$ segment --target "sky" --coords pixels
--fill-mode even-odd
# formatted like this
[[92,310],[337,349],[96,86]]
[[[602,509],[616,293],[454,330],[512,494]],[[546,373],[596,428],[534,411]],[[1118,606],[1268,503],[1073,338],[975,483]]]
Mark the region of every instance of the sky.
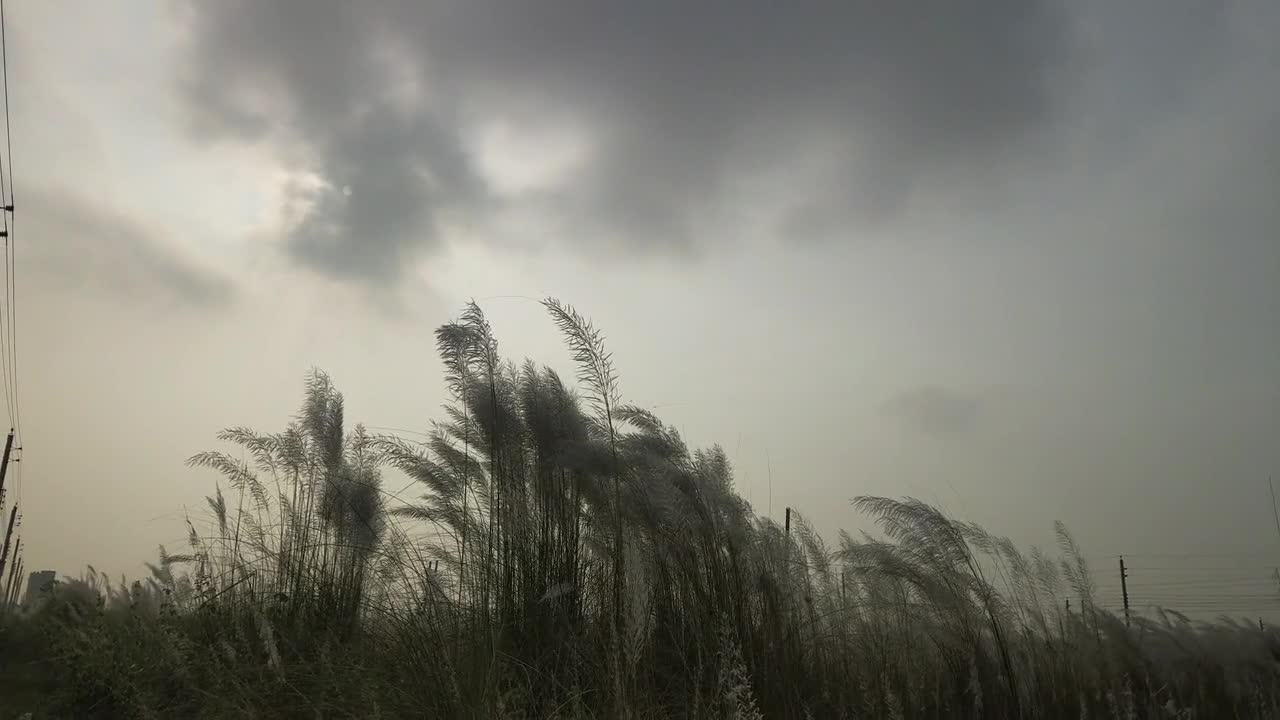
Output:
[[185,510],[199,513],[217,478],[183,464],[228,425],[281,430],[299,405],[306,371],[324,368],[346,395],[348,419],[376,427],[425,429],[446,398],[431,332],[474,297],[490,316],[505,354],[570,369],[570,356],[535,299],[551,295],[573,304],[606,331],[627,401],[653,408],[697,446],[722,445],[735,464],[739,489],[762,515],[795,507],[825,533],[870,527],[847,503],[858,494],[920,497],[1026,544],[1052,545],[1054,520],[1063,520],[1105,569],[1123,552],[1132,567],[1234,563],[1242,577],[1266,573],[1280,552],[1267,481],[1280,473],[1280,50],[1280,5],[1270,0],[1030,0],[871,2],[481,0],[12,2],[7,9],[23,458],[21,496],[27,567],[137,574],[159,545],[182,547]]

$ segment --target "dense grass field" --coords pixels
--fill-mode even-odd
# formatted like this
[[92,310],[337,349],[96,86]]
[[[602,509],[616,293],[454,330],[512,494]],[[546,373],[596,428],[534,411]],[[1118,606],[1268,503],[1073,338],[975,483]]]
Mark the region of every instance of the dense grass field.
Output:
[[[877,536],[840,535],[831,546],[796,512],[787,528],[756,515],[734,489],[731,467],[722,449],[693,450],[654,414],[624,402],[602,336],[574,310],[549,299],[545,305],[573,352],[579,376],[570,384],[549,369],[506,362],[480,309],[473,304],[435,333],[453,400],[424,442],[347,428],[340,394],[322,372],[310,376],[296,421],[277,434],[232,427],[219,435],[225,449],[195,455],[189,463],[221,475],[205,516],[190,518],[189,547],[177,555],[162,549],[148,579],[114,583],[92,570],[60,583],[35,608],[7,610],[0,625],[0,717],[259,718],[1280,718],[1280,636],[1248,623],[1199,624],[1175,613],[1125,620],[1096,609],[1089,570],[1069,532],[1059,525],[1055,550],[1024,549],[918,501],[859,496],[850,502],[879,525]],[[407,504],[383,491],[382,474],[402,472],[420,483],[421,498]]]

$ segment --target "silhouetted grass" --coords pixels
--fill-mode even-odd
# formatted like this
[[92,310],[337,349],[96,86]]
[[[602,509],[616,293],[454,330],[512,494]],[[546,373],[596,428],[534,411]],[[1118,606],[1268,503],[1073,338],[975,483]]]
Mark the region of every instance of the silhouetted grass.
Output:
[[[695,450],[651,412],[625,403],[602,335],[571,308],[549,299],[546,307],[565,336],[580,370],[576,392],[550,369],[504,361],[484,315],[474,304],[435,333],[452,401],[423,441],[346,429],[342,397],[323,373],[311,374],[297,419],[276,435],[233,427],[218,436],[236,449],[198,454],[189,463],[221,474],[205,521],[192,520],[185,554],[161,554],[148,579],[115,584],[93,571],[61,583],[39,608],[6,617],[0,649],[0,716],[93,717],[1023,718],[1274,717],[1280,704],[1279,644],[1274,633],[1243,624],[1196,625],[1178,615],[1124,622],[1096,609],[1086,565],[1069,533],[1059,525],[1060,553],[1028,552],[916,500],[858,497],[852,504],[879,524],[880,537],[841,535],[833,548],[797,513],[789,535],[737,496],[723,450]],[[408,503],[383,491],[382,472],[401,472],[419,483],[421,496]]]

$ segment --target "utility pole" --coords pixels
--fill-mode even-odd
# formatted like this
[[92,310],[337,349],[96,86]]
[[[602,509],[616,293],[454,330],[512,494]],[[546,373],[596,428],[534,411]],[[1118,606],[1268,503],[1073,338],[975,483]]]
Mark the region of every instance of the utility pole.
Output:
[[[6,441],[2,460],[0,460],[0,514],[2,512],[4,497],[4,484],[14,440],[15,431],[11,428]],[[0,553],[0,579],[4,579],[4,570],[8,556],[8,548],[16,517],[18,507],[15,501],[8,523],[3,544],[3,549]]]
[[1129,597],[1127,589],[1127,572],[1123,556],[1120,556],[1119,561],[1120,574],[1122,589],[1123,603],[1126,627],[1130,627],[1130,608]]
[[4,495],[3,488],[14,440],[14,431],[12,428],[8,435],[3,453],[3,458],[0,462],[0,503],[2,503]]
[[17,522],[17,514],[18,508],[16,502],[11,511],[5,536],[2,549],[0,549],[0,577],[4,577],[4,570],[8,556],[10,541]]
[[[12,556],[15,564],[9,567],[9,576],[13,577],[18,569],[16,565],[20,556],[21,545],[22,539],[20,535],[15,539]],[[4,576],[0,573],[0,581]]]
[[17,574],[12,584],[10,606],[18,606],[21,593],[21,578],[25,568],[25,558],[18,558],[15,565],[14,570]]
[[12,608],[15,604],[12,599],[13,595],[14,576],[15,572],[13,572],[19,569],[15,566],[14,571],[11,571],[7,582],[4,587],[3,606],[3,610],[7,611]]
[[791,509],[788,505],[785,510],[785,531],[788,537],[790,533],[791,519]]
[[[4,595],[6,608],[13,603],[8,600],[12,592],[12,587],[15,582],[16,577],[20,576],[19,557],[21,540],[20,536],[14,548],[15,566],[9,572],[7,581],[4,586]],[[1,582],[4,577],[0,577]]]
[[14,573],[11,572],[8,580],[4,587],[3,602],[0,611],[8,611],[14,604],[11,599],[13,594],[12,589],[14,578]]

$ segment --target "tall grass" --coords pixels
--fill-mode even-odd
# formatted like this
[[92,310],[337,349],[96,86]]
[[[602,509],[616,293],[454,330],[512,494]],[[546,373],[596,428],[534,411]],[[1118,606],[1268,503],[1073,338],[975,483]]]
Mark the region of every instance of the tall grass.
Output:
[[[206,520],[191,519],[187,552],[161,555],[146,580],[114,583],[94,571],[61,584],[39,608],[5,619],[0,676],[46,692],[2,711],[81,717],[129,717],[988,718],[1273,717],[1280,706],[1280,645],[1275,634],[1241,623],[1196,624],[1177,614],[1135,619],[1133,628],[1095,607],[1088,569],[1072,536],[1060,525],[1058,552],[1029,551],[917,500],[857,497],[851,503],[879,525],[877,536],[841,534],[833,547],[797,512],[790,533],[753,510],[735,491],[730,463],[720,447],[696,451],[653,413],[625,402],[603,336],[572,308],[550,299],[544,303],[579,366],[576,391],[550,368],[505,361],[481,309],[473,304],[435,333],[451,401],[422,441],[346,428],[342,397],[324,373],[312,373],[296,420],[276,435],[233,427],[218,435],[231,449],[197,454],[189,464],[219,473]],[[384,490],[382,473],[404,474],[418,484],[420,496],[407,501]]]

